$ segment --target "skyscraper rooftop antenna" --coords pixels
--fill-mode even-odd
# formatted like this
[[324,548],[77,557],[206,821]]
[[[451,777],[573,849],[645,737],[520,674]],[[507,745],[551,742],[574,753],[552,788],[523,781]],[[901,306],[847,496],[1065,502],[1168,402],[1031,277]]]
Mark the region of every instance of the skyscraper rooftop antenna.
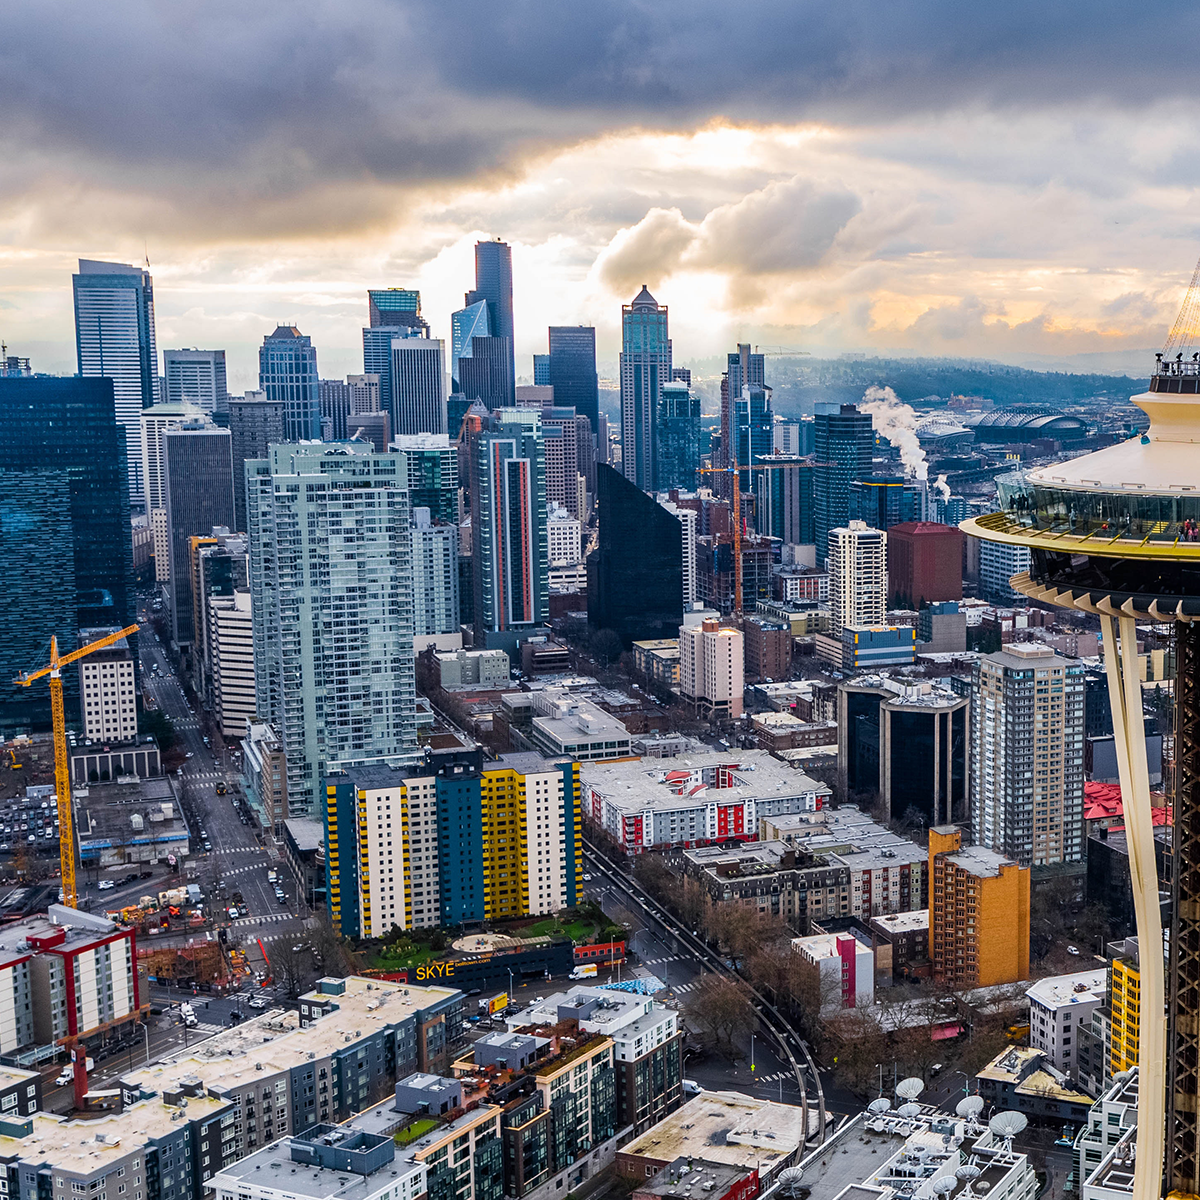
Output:
[[1200,343],[1200,261],[1198,261],[1180,309],[1166,343],[1163,354],[1167,358],[1180,353],[1185,354]]

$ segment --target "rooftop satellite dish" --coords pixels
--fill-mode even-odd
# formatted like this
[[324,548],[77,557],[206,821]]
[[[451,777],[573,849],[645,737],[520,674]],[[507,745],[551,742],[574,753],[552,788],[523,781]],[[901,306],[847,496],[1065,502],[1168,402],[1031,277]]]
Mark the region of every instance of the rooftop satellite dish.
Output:
[[879,1097],[868,1105],[868,1111],[873,1114],[880,1115],[888,1112],[891,1108],[891,1101],[885,1097]]
[[976,1095],[966,1097],[956,1105],[956,1114],[962,1118],[974,1122],[982,1111],[984,1106],[983,1097]]
[[920,1106],[910,1101],[901,1106],[898,1110],[898,1115],[907,1120],[912,1120],[919,1116],[921,1112]]
[[982,1172],[979,1167],[971,1163],[966,1163],[956,1168],[954,1173],[956,1178],[960,1180],[969,1182],[979,1177]]
[[946,1196],[956,1188],[958,1182],[955,1176],[951,1175],[943,1175],[934,1179],[930,1186],[935,1195],[940,1196]]
[[1026,1117],[1019,1112],[1005,1111],[994,1115],[989,1122],[989,1128],[994,1136],[1004,1139],[1006,1151],[1011,1152],[1013,1138],[1025,1129],[1028,1123]]
[[915,1100],[921,1093],[924,1089],[924,1082],[918,1078],[911,1077],[900,1081],[896,1088],[896,1093],[903,1098],[907,1100]]
[[803,1177],[804,1172],[802,1167],[795,1166],[787,1168],[780,1173],[779,1180],[781,1187],[794,1197]]

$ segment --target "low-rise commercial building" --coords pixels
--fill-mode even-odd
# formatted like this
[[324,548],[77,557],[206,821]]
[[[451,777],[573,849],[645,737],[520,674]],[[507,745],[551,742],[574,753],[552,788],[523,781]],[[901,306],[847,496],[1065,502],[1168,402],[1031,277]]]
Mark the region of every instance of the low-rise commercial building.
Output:
[[1054,1067],[1045,1051],[1032,1047],[1011,1047],[998,1055],[977,1074],[978,1091],[986,1104],[1025,1113],[1031,1117],[1064,1122],[1080,1123],[1086,1120],[1093,1103],[1092,1098],[1078,1089],[1067,1075]]
[[510,672],[510,659],[502,649],[486,650],[459,650],[450,652],[436,653],[434,657],[439,671],[440,685],[447,690],[465,687],[485,688],[502,686],[508,683]]
[[877,940],[876,951],[877,982],[885,987],[902,980],[924,977],[930,973],[931,967],[929,952],[929,909],[925,908],[901,913],[892,913],[872,917],[868,926]]
[[836,722],[813,722],[803,721],[789,712],[773,712],[754,714],[751,720],[758,747],[773,752],[818,746],[836,747],[838,739],[838,727]]
[[764,1185],[776,1179],[782,1170],[795,1162],[806,1140],[803,1108],[755,1098],[732,1091],[705,1091],[687,1102],[662,1121],[621,1148],[616,1157],[618,1173],[634,1180],[647,1180],[681,1157],[701,1158],[714,1163],[742,1167],[753,1160]]
[[745,652],[745,678],[752,680],[765,680],[786,679],[791,671],[793,640],[790,623],[772,619],[761,613],[746,615],[741,622]]
[[287,763],[283,742],[272,725],[252,721],[242,742],[243,756],[243,778],[246,796],[251,808],[257,813],[264,829],[273,831],[278,838],[288,816]]
[[631,854],[653,847],[692,846],[725,839],[748,840],[757,837],[759,819],[788,813],[817,812],[832,794],[830,787],[782,765],[763,750],[695,753],[673,767],[641,761],[584,764],[581,770],[583,814],[610,834]]
[[636,1188],[631,1194],[631,1200],[692,1200],[701,1192],[712,1200],[750,1200],[759,1193],[758,1171],[753,1167],[711,1162],[686,1156],[681,1157],[663,1168],[645,1184]]
[[125,779],[110,783],[90,784],[84,789],[76,789],[76,825],[81,863],[92,866],[151,865],[163,862],[176,865],[191,853],[190,832],[169,778],[161,776],[148,779]]
[[534,693],[533,704],[534,715],[528,739],[536,749],[548,758],[569,757],[582,762],[627,758],[631,756],[631,737],[624,725],[595,704],[556,687]]

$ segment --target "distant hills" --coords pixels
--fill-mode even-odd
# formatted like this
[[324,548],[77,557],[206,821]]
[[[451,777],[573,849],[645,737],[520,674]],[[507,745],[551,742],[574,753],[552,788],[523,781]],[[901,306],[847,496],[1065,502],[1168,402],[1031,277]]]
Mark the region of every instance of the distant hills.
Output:
[[797,415],[810,413],[815,402],[853,403],[861,399],[864,391],[872,385],[891,387],[901,399],[912,404],[931,395],[947,399],[953,395],[979,396],[1002,406],[1058,406],[1100,397],[1123,400],[1147,387],[1148,376],[1138,379],[1126,375],[1088,374],[1037,371],[987,361],[937,358],[781,359],[770,360],[766,374],[772,387],[775,412]]

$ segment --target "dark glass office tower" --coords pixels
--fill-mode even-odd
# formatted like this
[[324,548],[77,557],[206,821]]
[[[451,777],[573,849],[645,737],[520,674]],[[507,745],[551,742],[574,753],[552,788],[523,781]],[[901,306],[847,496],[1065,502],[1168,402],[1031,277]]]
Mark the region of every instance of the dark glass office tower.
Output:
[[[549,327],[549,376],[544,381],[555,387],[554,402],[556,406],[573,407],[577,413],[588,418],[594,435],[598,426],[598,378],[596,366],[595,328],[587,326]],[[537,378],[537,361],[540,356],[535,356],[535,383],[544,382]]]
[[[732,466],[736,446],[739,464],[750,461],[742,456],[743,447],[739,442],[737,405],[743,398],[743,388],[765,389],[765,358],[763,354],[752,353],[750,344],[739,344],[736,352],[727,354],[727,368],[721,379],[720,453],[713,466]],[[714,477],[714,490],[727,499],[732,497],[729,475],[718,475]],[[743,472],[742,477],[743,492],[749,490],[748,480]],[[759,453],[769,452],[771,447],[768,439],[767,449],[755,451]]]
[[874,528],[885,530],[895,525],[921,520],[921,490],[917,483],[903,475],[887,476],[873,476],[850,483],[850,519],[862,520]]
[[321,420],[316,350],[310,339],[294,327],[281,326],[265,339],[260,351],[260,386],[269,399],[283,402],[287,441],[321,440]]
[[[128,625],[135,615],[125,431],[116,418],[113,383],[109,378],[0,377],[0,541],[5,569],[0,574],[0,605],[6,617],[0,630],[0,726],[7,730],[49,726],[50,714],[47,688],[15,689],[8,682],[21,672],[44,664],[51,634],[57,634],[63,651],[75,648],[79,628]],[[78,690],[78,673],[63,673],[69,713]]]
[[235,500],[235,529],[240,532],[246,532],[246,494],[244,464],[247,460],[266,458],[268,445],[285,441],[284,406],[282,402],[252,395],[244,398],[232,398],[229,403],[229,413]]
[[551,379],[550,356],[534,354],[533,359],[533,382],[535,386],[551,386]]
[[511,247],[499,239],[475,244],[475,289],[466,294],[465,302],[468,307],[482,300],[487,302],[489,335],[508,339],[508,389],[515,392],[515,361],[513,355],[514,338]]
[[650,496],[605,463],[597,466],[599,542],[587,561],[588,588],[587,593],[589,627],[613,630],[620,636],[627,650],[635,640],[677,637],[683,616],[683,551],[681,522]]
[[491,335],[486,300],[480,300],[451,314],[451,365],[453,389],[457,392],[461,391],[459,359],[472,357],[472,345],[474,337],[487,337]]
[[847,404],[832,412],[818,412],[814,419],[816,473],[814,484],[815,533],[818,563],[822,563],[828,552],[828,534],[831,529],[844,526],[850,518],[850,483],[870,477],[874,442],[872,420],[869,414],[859,412],[855,405]]
[[171,550],[170,575],[172,637],[179,646],[189,646],[193,639],[193,591],[191,541],[192,537],[211,537],[214,527],[231,528],[236,519],[234,506],[231,433],[205,420],[197,420],[167,430],[162,434],[166,501],[166,517]]
[[694,491],[697,481],[696,471],[700,464],[700,436],[701,402],[684,381],[672,381],[663,383],[657,434],[657,462],[655,484],[656,490],[663,491],[675,488]]
[[490,410],[513,407],[515,403],[515,384],[512,372],[512,340],[506,336],[473,337],[471,356],[458,359],[459,389],[470,400],[479,400]]
[[144,502],[141,412],[158,401],[158,362],[156,346],[152,280],[148,270],[119,263],[79,260],[79,273],[73,276],[78,372],[81,377],[104,377],[112,379],[117,420],[125,427],[130,500],[139,508]]

